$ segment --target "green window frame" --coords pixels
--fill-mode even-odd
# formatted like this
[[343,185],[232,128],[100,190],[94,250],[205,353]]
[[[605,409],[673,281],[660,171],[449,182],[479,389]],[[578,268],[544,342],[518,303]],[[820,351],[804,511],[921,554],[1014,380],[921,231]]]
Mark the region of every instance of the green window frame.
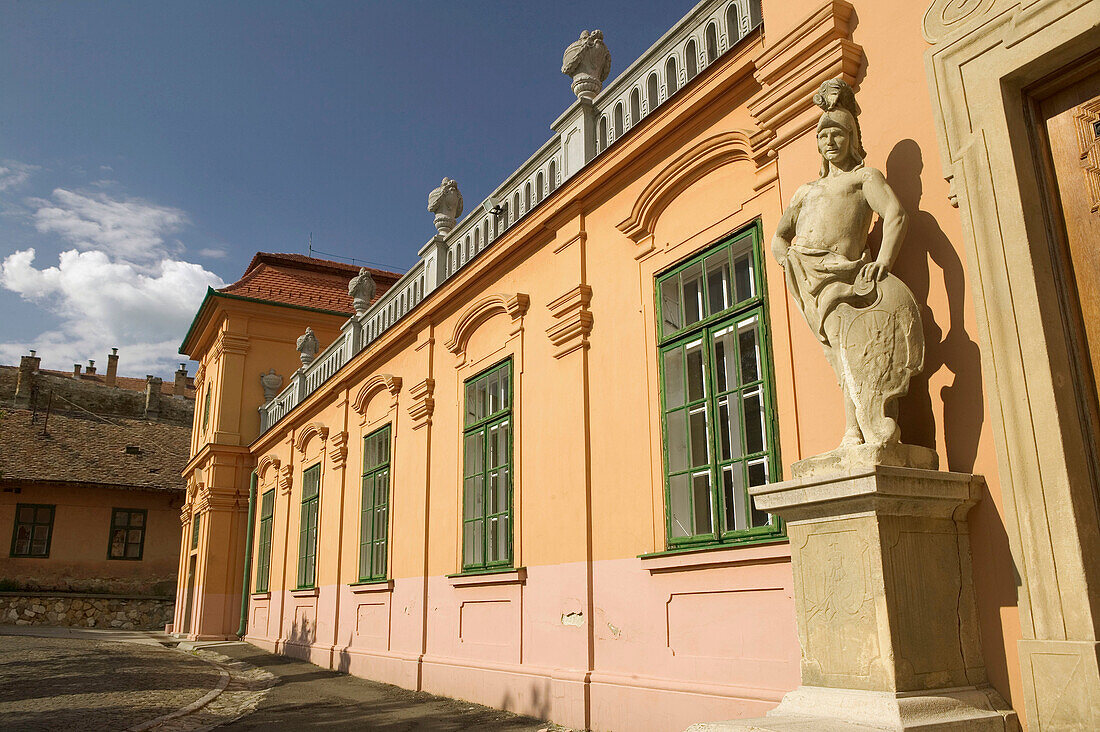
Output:
[[390,466],[391,450],[391,429],[389,424],[364,437],[363,468],[361,488],[361,513],[359,567],[359,582],[385,581],[387,574],[388,523],[391,476]]
[[779,479],[780,472],[766,295],[759,224],[755,224],[658,276],[655,283],[659,334],[658,342],[666,506],[666,536],[669,549],[712,544],[754,543],[783,536],[780,519],[754,508],[747,488]]
[[318,463],[302,471],[302,496],[300,518],[300,533],[297,589],[313,589],[316,585],[316,564],[321,463]]
[[271,489],[263,493],[261,500],[257,547],[255,583],[255,593],[269,592],[271,546],[275,497],[275,490]]
[[113,508],[112,513],[111,527],[108,544],[108,560],[121,560],[140,561],[143,556],[143,549],[147,520],[147,510],[143,509]]
[[52,539],[55,506],[51,504],[34,504],[18,503],[16,507],[10,553],[10,557],[37,558],[48,558]]
[[200,515],[197,511],[193,515],[191,531],[191,550],[193,551],[197,550],[199,542]]
[[462,563],[463,571],[483,571],[510,567],[512,563],[512,405],[512,362],[510,358],[465,381],[465,409],[463,439],[463,516]]

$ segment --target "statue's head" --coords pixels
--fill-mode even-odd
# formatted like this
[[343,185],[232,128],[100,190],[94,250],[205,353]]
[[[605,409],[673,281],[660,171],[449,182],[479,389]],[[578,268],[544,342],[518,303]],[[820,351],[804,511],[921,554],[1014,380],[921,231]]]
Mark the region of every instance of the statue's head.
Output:
[[845,109],[836,109],[822,114],[817,127],[817,140],[818,150],[822,157],[821,177],[827,175],[831,165],[847,170],[860,166],[863,161],[862,149],[859,138],[859,128],[855,117]]

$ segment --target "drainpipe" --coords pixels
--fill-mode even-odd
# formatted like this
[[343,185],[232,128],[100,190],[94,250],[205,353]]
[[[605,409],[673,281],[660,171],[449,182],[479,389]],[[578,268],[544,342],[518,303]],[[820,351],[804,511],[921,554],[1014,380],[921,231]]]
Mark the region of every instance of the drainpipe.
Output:
[[257,493],[258,477],[256,471],[252,471],[250,478],[250,487],[248,509],[248,520],[246,538],[246,555],[244,559],[244,572],[242,586],[242,596],[240,622],[237,635],[242,638],[246,635],[247,625],[248,604],[250,593],[250,580],[253,549],[253,535]]

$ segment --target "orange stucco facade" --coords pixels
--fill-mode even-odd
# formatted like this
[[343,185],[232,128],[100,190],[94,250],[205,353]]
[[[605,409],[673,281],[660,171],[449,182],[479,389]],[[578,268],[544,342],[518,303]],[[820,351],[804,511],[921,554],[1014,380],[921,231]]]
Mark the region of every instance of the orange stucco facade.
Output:
[[[250,473],[256,471],[257,497],[273,490],[268,589],[248,597],[244,639],[260,646],[375,679],[529,713],[573,726],[616,730],[677,730],[695,721],[761,715],[800,683],[789,546],[782,540],[668,552],[656,280],[662,273],[738,232],[756,232],[763,270],[778,475],[793,461],[832,449],[843,431],[842,397],[822,350],[789,297],[767,244],[790,197],[819,168],[810,95],[824,79],[843,76],[858,87],[867,164],[882,170],[911,218],[909,232],[894,272],[911,287],[922,312],[927,349],[925,369],[901,404],[902,440],[936,449],[942,469],[985,476],[986,492],[968,517],[981,642],[989,683],[1025,717],[1018,642],[1023,637],[988,386],[963,225],[940,167],[936,119],[925,70],[924,3],[763,2],[763,23],[561,185],[263,434],[259,432],[260,372],[297,368],[293,341],[309,324],[325,347],[338,333],[342,319],[283,307],[225,301],[212,311],[190,353],[202,363],[183,543],[176,628],[195,637],[234,637],[240,620]],[[512,365],[512,516],[510,565],[492,573],[463,573],[463,388],[468,379],[509,358]],[[361,482],[364,438],[387,424],[392,434],[385,579],[360,583]],[[315,583],[298,588],[303,471],[320,464]],[[197,559],[190,623],[184,621],[189,557]],[[209,433],[200,431],[205,389],[215,393]],[[189,531],[197,512],[201,534],[193,553]],[[256,562],[254,547],[248,586],[254,590]]]

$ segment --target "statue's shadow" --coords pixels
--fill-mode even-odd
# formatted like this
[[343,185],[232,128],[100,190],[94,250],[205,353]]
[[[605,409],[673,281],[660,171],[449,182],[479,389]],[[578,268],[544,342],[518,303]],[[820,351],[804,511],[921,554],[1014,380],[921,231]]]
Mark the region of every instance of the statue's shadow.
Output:
[[[964,320],[966,289],[966,278],[958,253],[933,215],[921,209],[923,160],[920,146],[913,139],[905,139],[894,146],[887,159],[885,176],[909,216],[908,232],[893,270],[910,288],[920,308],[926,345],[924,370],[911,379],[908,395],[900,399],[899,410],[903,442],[937,449],[937,432],[929,382],[945,367],[951,375],[951,382],[940,389],[943,411],[944,452],[947,457],[946,469],[963,473],[973,470],[984,414],[984,405],[980,350],[966,330]],[[947,333],[929,305],[932,280],[941,276],[947,300]],[[873,242],[881,241],[881,223],[877,222],[871,236]],[[941,322],[944,315],[944,303],[936,303]]]

